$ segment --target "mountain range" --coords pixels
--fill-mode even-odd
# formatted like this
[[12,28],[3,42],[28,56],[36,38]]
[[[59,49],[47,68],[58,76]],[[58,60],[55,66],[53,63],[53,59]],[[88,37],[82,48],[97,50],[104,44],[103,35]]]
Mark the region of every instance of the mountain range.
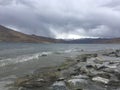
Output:
[[90,44],[96,44],[111,43],[120,43],[120,38],[95,38],[97,39],[89,38],[79,39],[69,40],[57,39],[46,37],[34,35],[25,34],[11,29],[3,26],[1,24],[0,26],[0,42],[20,42],[35,43],[64,43],[71,44],[75,43]]
[[59,40],[51,38],[41,36],[31,35],[26,34],[13,30],[8,28],[1,25],[0,26],[0,41],[3,42],[22,42],[37,43],[54,43],[61,42]]

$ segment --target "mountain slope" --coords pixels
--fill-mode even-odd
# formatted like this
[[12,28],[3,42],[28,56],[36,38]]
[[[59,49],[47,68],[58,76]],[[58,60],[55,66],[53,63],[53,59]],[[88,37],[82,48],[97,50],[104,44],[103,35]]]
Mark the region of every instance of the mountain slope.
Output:
[[0,25],[0,41],[11,42],[29,42],[42,43],[55,43],[60,41],[55,39],[44,37],[40,36],[42,37],[34,35],[29,35],[16,31],[13,30]]

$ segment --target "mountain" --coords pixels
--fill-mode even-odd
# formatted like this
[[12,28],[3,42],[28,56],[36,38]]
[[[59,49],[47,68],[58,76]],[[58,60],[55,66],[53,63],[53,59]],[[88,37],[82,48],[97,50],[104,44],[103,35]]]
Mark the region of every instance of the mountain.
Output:
[[115,44],[120,44],[120,38],[95,38],[97,39],[91,38],[83,38],[85,39],[81,39],[71,40],[65,41],[65,43],[75,43],[88,44],[110,44],[108,43],[112,44],[117,43]]
[[120,45],[120,38],[98,38],[94,39],[90,38],[81,39],[69,40],[55,39],[47,37],[40,36],[34,35],[30,35],[26,34],[16,31],[13,30],[5,27],[1,25],[0,26],[0,41],[3,42],[22,42],[37,43],[61,43],[72,44],[76,43],[83,44],[101,44],[108,43],[106,44],[111,43],[119,43]]
[[30,35],[26,34],[16,31],[13,30],[5,27],[1,25],[0,26],[0,41],[7,42],[25,42],[40,43],[56,43],[61,41],[59,40],[46,37],[38,36],[34,35]]

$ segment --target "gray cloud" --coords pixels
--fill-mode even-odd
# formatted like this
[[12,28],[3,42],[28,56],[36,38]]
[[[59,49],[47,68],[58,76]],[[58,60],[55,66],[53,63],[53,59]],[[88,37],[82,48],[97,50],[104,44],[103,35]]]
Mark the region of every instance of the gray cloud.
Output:
[[119,37],[120,33],[120,24],[119,26],[120,20],[120,1],[118,0],[50,0],[4,0],[0,0],[0,24],[13,28],[14,28],[19,31],[30,34],[35,34],[49,37],[62,38],[73,38],[92,37]]

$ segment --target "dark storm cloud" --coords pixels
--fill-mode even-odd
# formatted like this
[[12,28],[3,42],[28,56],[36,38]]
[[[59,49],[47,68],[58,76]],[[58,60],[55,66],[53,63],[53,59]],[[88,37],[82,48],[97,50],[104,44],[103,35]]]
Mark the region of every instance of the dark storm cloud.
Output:
[[2,24],[23,32],[25,33],[41,35],[50,37],[61,38],[73,38],[92,37],[119,37],[120,33],[120,24],[119,26],[120,20],[120,1],[118,0],[0,0],[0,24]]

